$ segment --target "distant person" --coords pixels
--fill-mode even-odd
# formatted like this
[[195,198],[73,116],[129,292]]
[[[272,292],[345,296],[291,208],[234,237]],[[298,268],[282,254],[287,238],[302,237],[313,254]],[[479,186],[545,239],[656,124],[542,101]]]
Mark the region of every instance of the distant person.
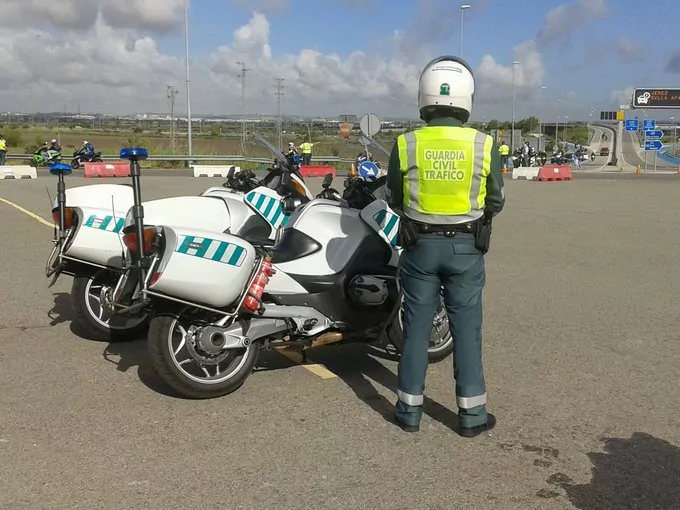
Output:
[[313,144],[309,138],[305,142],[300,145],[300,149],[302,154],[302,165],[310,165],[311,163]]
[[84,155],[86,159],[88,159],[92,158],[95,153],[95,148],[92,144],[85,140],[84,142],[83,140],[83,155]]
[[48,147],[47,148],[48,151],[54,151],[61,152],[61,147],[58,143],[56,139],[52,139]]
[[522,166],[526,167],[530,166],[530,155],[531,151],[529,142],[525,140],[524,145],[522,148]]
[[499,149],[499,153],[501,157],[501,164],[502,168],[507,168],[509,156],[510,154],[510,149],[508,145],[503,141],[502,141],[500,146]]
[[3,135],[0,134],[0,166],[4,166],[5,164],[6,159],[7,147],[6,141]]

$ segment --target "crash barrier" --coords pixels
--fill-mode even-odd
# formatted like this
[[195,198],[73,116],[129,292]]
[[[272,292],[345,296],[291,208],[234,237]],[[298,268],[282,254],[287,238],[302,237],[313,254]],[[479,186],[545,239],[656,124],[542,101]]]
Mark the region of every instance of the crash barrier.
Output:
[[84,178],[103,177],[128,177],[130,170],[130,163],[125,161],[117,161],[119,162],[103,163],[92,163],[88,162],[84,163]]
[[332,166],[320,165],[306,165],[300,166],[300,174],[304,177],[322,177],[330,173],[334,178],[336,174],[336,168]]
[[572,181],[572,176],[571,167],[568,165],[553,165],[542,166],[539,170],[536,180],[540,182],[557,181]]
[[540,167],[518,167],[512,169],[512,179],[514,180],[518,179],[523,178],[527,180],[536,180],[540,171]]
[[[224,177],[226,178],[229,172],[233,165],[192,165],[194,177]],[[240,167],[235,165],[235,172],[240,172]]]
[[3,179],[37,179],[37,172],[36,168],[29,166],[1,166],[0,169],[1,169],[0,173]]

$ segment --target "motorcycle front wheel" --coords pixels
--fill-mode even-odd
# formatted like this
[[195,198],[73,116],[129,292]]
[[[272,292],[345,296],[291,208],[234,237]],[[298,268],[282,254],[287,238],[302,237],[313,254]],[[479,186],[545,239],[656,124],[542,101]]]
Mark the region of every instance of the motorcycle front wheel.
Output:
[[72,160],[71,164],[71,168],[75,170],[76,168],[77,170],[80,166],[79,160],[76,158]]
[[148,338],[149,355],[155,371],[161,380],[180,396],[191,399],[204,399],[217,398],[231,393],[240,388],[255,368],[260,349],[260,342],[254,342],[244,348],[209,351],[197,341],[194,329],[198,324],[210,322],[205,312],[191,307],[187,307],[179,311],[166,311],[156,314],[150,323]]
[[76,276],[73,281],[71,293],[72,306],[76,316],[76,321],[85,331],[90,338],[101,341],[112,342],[131,340],[139,336],[148,327],[149,312],[143,311],[133,315],[109,315],[101,305],[102,295],[115,285],[118,275],[109,271],[102,270],[92,274]]
[[[433,326],[428,347],[428,363],[435,363],[446,359],[453,351],[454,345],[452,336],[450,332],[448,319],[442,296],[433,322]],[[404,348],[403,322],[404,310],[402,297],[402,306],[392,321],[388,326],[386,332],[390,341],[401,354]]]

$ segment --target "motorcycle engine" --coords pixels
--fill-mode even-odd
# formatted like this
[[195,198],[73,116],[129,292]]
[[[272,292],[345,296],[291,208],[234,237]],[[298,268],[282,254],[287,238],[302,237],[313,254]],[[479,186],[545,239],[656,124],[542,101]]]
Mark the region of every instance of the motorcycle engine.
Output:
[[361,306],[378,306],[384,304],[387,299],[389,294],[387,282],[385,279],[368,275],[357,275],[349,282],[349,295],[354,303]]

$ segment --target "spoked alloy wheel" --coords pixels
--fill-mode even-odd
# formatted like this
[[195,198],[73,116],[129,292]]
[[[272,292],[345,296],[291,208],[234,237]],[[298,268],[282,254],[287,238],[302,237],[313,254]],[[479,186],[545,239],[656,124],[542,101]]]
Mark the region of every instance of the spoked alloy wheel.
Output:
[[187,308],[177,313],[162,313],[154,317],[151,321],[148,338],[149,351],[154,368],[161,379],[182,397],[196,399],[215,398],[229,394],[238,389],[252,372],[257,361],[260,347],[259,343],[252,343],[247,347],[236,349],[223,349],[217,344],[200,338],[199,332],[203,324],[209,322],[205,312]]
[[[448,318],[442,295],[433,322],[433,326],[428,347],[428,362],[433,363],[443,360],[448,357],[453,351],[453,338],[450,332]],[[390,339],[399,352],[403,352],[404,345],[403,326],[404,313],[403,296],[402,298],[402,305],[395,319],[389,327],[387,331]]]
[[78,322],[93,339],[112,342],[135,339],[147,326],[149,317],[149,312],[145,310],[134,314],[110,314],[102,304],[102,296],[108,292],[116,283],[118,274],[102,270],[92,275],[78,276],[74,278],[71,295],[72,303]]

